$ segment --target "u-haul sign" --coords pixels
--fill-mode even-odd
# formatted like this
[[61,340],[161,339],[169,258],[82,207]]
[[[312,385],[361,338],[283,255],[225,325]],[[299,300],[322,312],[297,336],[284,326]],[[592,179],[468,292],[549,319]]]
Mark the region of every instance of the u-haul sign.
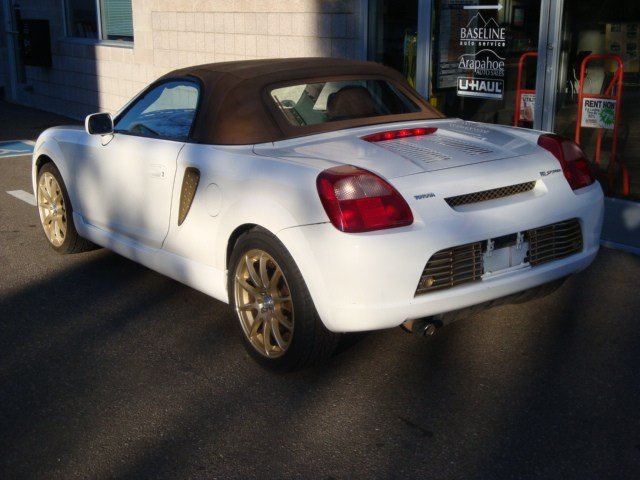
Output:
[[499,100],[503,99],[504,89],[504,81],[496,79],[478,78],[458,77],[457,82],[457,92],[458,96],[466,96]]

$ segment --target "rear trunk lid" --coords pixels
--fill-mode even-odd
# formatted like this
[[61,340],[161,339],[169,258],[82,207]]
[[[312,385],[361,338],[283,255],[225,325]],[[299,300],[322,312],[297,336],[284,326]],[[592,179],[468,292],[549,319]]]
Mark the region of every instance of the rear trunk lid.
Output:
[[[428,172],[432,172],[533,154],[537,149],[536,141],[539,133],[521,129],[482,124],[455,119],[445,119],[425,122],[379,125],[284,141],[271,145],[256,146],[254,150],[256,154],[272,156],[291,161],[313,165],[323,169],[342,164],[349,164],[373,171],[389,179]],[[416,127],[436,127],[436,131],[430,134],[372,142],[365,141],[362,137],[379,132]]]

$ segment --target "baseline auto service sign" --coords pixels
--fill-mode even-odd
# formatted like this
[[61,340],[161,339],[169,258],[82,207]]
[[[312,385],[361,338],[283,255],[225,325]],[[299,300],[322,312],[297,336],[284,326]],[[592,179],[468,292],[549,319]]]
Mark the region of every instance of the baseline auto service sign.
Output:
[[[462,96],[501,100],[504,94],[506,28],[500,26],[494,18],[485,19],[481,11],[478,11],[469,21],[467,25],[460,28],[459,37],[460,45],[473,52],[460,55],[458,62],[459,71],[467,72],[466,76],[457,77],[457,95]],[[502,5],[488,6],[477,6],[465,5],[464,10],[500,10]]]

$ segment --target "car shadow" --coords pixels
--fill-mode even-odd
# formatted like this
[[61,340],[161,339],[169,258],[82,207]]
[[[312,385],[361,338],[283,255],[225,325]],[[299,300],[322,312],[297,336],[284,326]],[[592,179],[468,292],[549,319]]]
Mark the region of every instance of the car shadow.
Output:
[[[637,357],[640,341],[634,319],[640,305],[632,278],[625,278],[625,264],[640,269],[636,258],[617,252],[602,253],[593,268],[573,277],[554,295],[523,305],[499,307],[442,328],[436,336],[427,340],[396,330],[346,336],[340,352],[324,365],[285,375],[271,374],[254,364],[243,350],[231,310],[225,305],[105,250],[62,258],[59,268],[26,287],[8,293],[1,299],[0,373],[2,410],[0,414],[0,471],[2,478],[253,478],[276,477],[321,478],[422,478],[440,475],[451,478],[549,478],[591,472],[605,477],[637,461],[635,424],[640,374]],[[601,289],[601,277],[615,283],[616,289]]]

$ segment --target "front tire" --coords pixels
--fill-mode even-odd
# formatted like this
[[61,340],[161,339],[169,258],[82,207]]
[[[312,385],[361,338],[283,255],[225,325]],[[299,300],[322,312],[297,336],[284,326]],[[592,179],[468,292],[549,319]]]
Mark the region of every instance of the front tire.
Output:
[[228,287],[230,302],[236,313],[242,333],[243,344],[251,356],[260,364],[272,370],[284,372],[318,363],[330,357],[336,346],[340,336],[327,330],[321,322],[302,276],[291,256],[280,242],[265,230],[257,228],[242,235],[236,244],[230,259],[228,279]]
[[73,220],[73,212],[67,191],[59,171],[53,163],[47,163],[38,171],[37,184],[37,203],[40,220],[45,235],[50,246],[59,253],[77,253],[94,249],[95,245],[78,235]]

